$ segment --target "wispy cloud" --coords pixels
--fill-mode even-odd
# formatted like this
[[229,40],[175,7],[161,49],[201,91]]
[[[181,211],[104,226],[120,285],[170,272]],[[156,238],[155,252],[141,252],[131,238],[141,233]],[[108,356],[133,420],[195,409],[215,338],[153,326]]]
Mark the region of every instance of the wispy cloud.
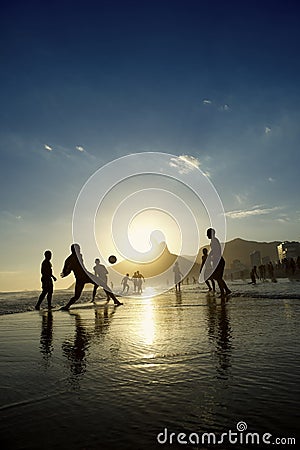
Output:
[[231,111],[231,107],[227,104],[219,105],[218,107],[218,104],[212,100],[206,98],[202,100],[202,104],[207,106],[208,105],[212,105],[213,109],[217,109],[219,111],[223,112],[227,112]]
[[200,164],[200,161],[195,157],[187,155],[182,155],[178,157],[180,160],[190,164],[195,167],[199,168]]
[[83,147],[84,146],[78,145],[74,148],[77,148],[75,149],[81,152],[84,152],[85,151]]
[[247,201],[247,196],[242,194],[234,194],[234,196],[238,204],[240,205],[246,202],[244,201]]
[[290,222],[290,218],[286,217],[279,217],[281,218],[277,218],[276,221],[280,223],[286,223]]
[[0,219],[1,219],[11,224],[23,221],[23,216],[22,216],[18,214],[16,215],[15,213],[5,210],[1,210],[0,213]]
[[180,174],[183,174],[188,173],[194,170],[199,168],[200,164],[200,161],[196,158],[192,156],[186,155],[182,155],[180,156],[171,158],[169,163],[170,167],[176,168]]
[[226,216],[232,219],[242,219],[247,217],[261,215],[265,215],[276,211],[282,208],[278,207],[268,208],[254,207],[253,209],[245,210],[238,210],[226,212]]
[[271,177],[270,178],[269,176],[268,181],[272,183],[275,182],[275,179]]
[[218,109],[220,111],[229,112],[231,109],[228,104],[223,104],[225,105],[221,105]]
[[291,219],[286,213],[280,213],[278,218],[276,220],[277,222],[282,223],[288,223],[292,220]]
[[267,126],[266,126],[264,130],[265,134],[269,134],[271,132],[271,128]]
[[52,151],[54,149],[52,147],[46,144],[44,144],[44,149],[48,151]]

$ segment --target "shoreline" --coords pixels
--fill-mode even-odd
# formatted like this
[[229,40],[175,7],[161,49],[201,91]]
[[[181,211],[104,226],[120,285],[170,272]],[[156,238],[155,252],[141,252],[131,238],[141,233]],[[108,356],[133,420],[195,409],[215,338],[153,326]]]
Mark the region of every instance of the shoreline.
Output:
[[[296,281],[291,281],[286,278],[281,278],[275,283],[268,281],[258,281],[256,285],[253,285],[247,281],[240,280],[232,281],[227,281],[228,285],[232,292],[231,298],[238,297],[247,298],[266,299],[270,298],[277,299],[300,299],[300,283]],[[38,297],[41,291],[25,291],[23,292],[17,292],[13,293],[9,292],[0,293],[0,316],[33,311]],[[73,290],[57,290],[54,291],[52,304],[56,309],[66,304],[66,303],[73,294]],[[182,287],[182,294],[192,294],[196,296],[209,293],[205,284],[192,284],[188,285],[184,284]],[[132,293],[128,295],[123,295],[119,292],[115,291],[117,296],[122,298],[126,306],[127,302],[137,301],[148,298],[147,296],[139,296]],[[83,291],[82,297],[75,305],[91,301],[92,290],[88,289]],[[100,288],[96,299],[101,302],[105,297]],[[174,288],[158,295],[176,295]],[[42,302],[41,310],[47,310],[46,303],[46,299]]]

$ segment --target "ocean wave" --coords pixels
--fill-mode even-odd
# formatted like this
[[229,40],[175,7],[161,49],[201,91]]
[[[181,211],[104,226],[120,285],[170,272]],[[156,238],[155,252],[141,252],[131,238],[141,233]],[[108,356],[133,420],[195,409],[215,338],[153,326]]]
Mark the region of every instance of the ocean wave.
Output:
[[[276,283],[268,282],[260,282],[254,285],[241,281],[227,282],[232,292],[232,300],[236,297],[263,299],[291,299],[300,300],[300,283],[291,281],[287,279],[278,279]],[[34,311],[35,305],[40,294],[40,291],[27,291],[25,292],[4,292],[0,293],[0,315],[14,314]],[[192,302],[194,307],[193,299],[199,301],[199,295],[204,301],[207,295],[211,296],[205,285],[192,284],[182,286],[182,291],[180,295],[180,302],[181,306],[188,306]],[[66,304],[74,292],[68,290],[58,290],[54,292],[52,304],[57,308]],[[83,292],[81,299],[76,304],[87,302],[91,300],[91,292],[87,290]],[[124,302],[144,302],[143,295],[137,298],[134,297],[124,298]],[[160,294],[160,298],[166,295],[176,295],[174,289],[164,294]],[[46,310],[47,307],[47,300],[45,299],[42,305]]]

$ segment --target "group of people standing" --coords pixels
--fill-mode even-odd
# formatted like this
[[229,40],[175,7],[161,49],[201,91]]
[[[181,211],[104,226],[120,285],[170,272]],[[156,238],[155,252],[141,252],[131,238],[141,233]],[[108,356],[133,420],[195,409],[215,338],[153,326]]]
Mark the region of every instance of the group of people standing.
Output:
[[143,292],[142,288],[143,280],[145,283],[145,279],[143,275],[138,271],[134,272],[134,273],[130,279],[129,273],[126,274],[123,278],[121,282],[121,284],[123,288],[122,293],[128,293],[130,287],[128,283],[130,281],[134,282],[133,283],[133,287],[134,293],[141,294]]
[[[82,255],[80,252],[80,246],[77,244],[71,244],[71,253],[65,261],[61,276],[63,278],[69,275],[73,271],[75,278],[75,291],[74,295],[65,306],[60,309],[65,310],[69,310],[70,306],[77,301],[80,297],[86,283],[91,283],[94,285],[92,301],[95,299],[97,289],[100,284],[103,288],[108,300],[112,299],[116,307],[122,305],[107,284],[107,276],[108,272],[105,266],[101,265],[99,259],[95,259],[94,274],[91,273],[85,268]],[[41,266],[41,270],[42,292],[35,307],[38,311],[42,302],[47,295],[48,308],[52,308],[53,283],[56,279],[52,272],[52,267],[51,260],[52,254],[48,249],[44,254],[45,258]]]
[[250,276],[251,280],[250,284],[256,284],[256,280],[259,280],[265,282],[267,278],[267,276],[271,279],[272,283],[277,281],[274,274],[274,267],[271,261],[267,265],[263,264],[259,265],[257,269],[257,266],[253,266],[250,272]]

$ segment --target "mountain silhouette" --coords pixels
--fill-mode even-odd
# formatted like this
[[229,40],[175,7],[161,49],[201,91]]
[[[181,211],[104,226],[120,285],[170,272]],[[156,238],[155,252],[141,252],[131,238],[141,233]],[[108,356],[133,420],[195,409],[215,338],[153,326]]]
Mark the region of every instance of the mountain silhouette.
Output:
[[143,273],[146,279],[157,275],[163,272],[175,263],[177,255],[171,253],[164,241],[157,245],[156,252],[154,253],[160,255],[149,262],[137,262],[129,260],[125,260],[121,262],[114,265],[113,269],[121,274],[128,273],[131,275],[137,270]]
[[261,258],[265,257],[269,257],[272,262],[279,260],[278,259],[277,247],[282,241],[264,242],[250,241],[237,238],[226,243],[223,254],[226,264],[229,268],[233,260],[238,260],[248,268],[251,266],[250,259],[250,254],[255,251],[259,251],[261,255]]

